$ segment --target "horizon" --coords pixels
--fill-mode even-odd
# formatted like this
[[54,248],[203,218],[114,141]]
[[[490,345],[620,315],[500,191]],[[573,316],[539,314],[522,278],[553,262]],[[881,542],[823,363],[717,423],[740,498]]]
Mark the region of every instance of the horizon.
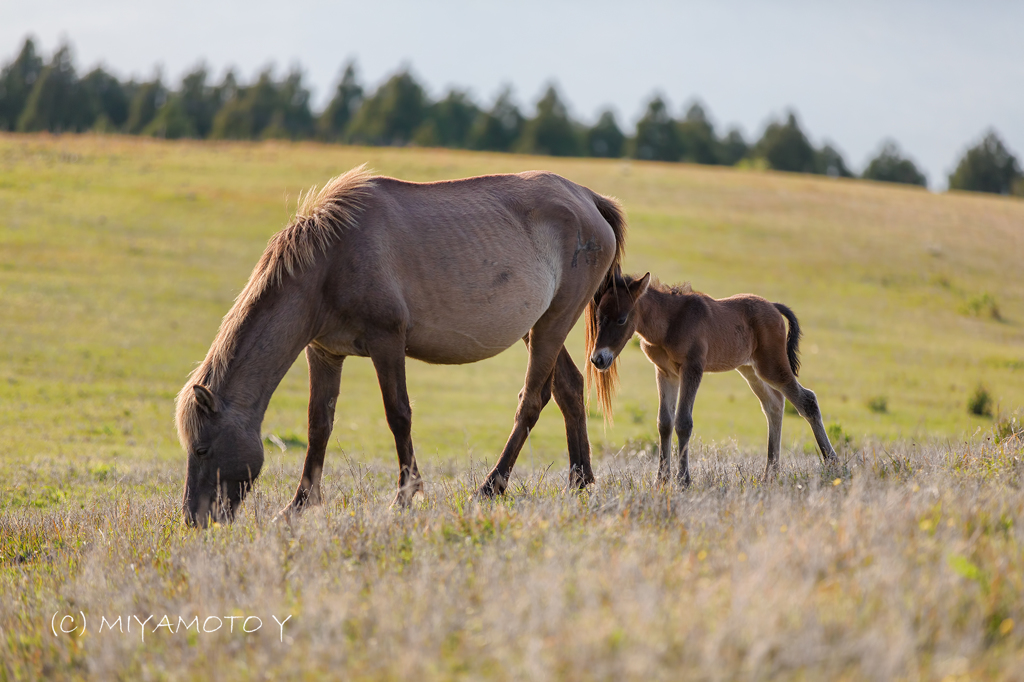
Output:
[[[1024,26],[1024,8],[1000,2],[983,3],[981,8],[915,1],[892,8],[873,1],[852,9],[819,7],[794,0],[767,8],[746,1],[710,6],[646,2],[621,12],[617,3],[522,3],[510,14],[498,3],[447,2],[427,7],[406,0],[325,8],[302,0],[286,15],[264,0],[251,3],[223,2],[210,6],[187,0],[169,17],[122,0],[101,0],[88,9],[62,0],[17,7],[0,30],[0,58],[9,62],[29,35],[47,60],[62,41],[70,43],[81,74],[100,64],[120,78],[150,79],[158,72],[172,88],[197,64],[206,63],[215,81],[232,68],[246,84],[270,64],[279,75],[299,65],[315,111],[324,108],[347,60],[355,60],[362,83],[370,92],[395,72],[407,67],[435,100],[451,89],[467,90],[476,103],[486,108],[505,84],[511,85],[520,109],[529,114],[548,83],[554,83],[575,120],[592,124],[602,110],[611,108],[624,132],[631,134],[651,97],[660,93],[677,119],[692,101],[701,102],[720,135],[735,126],[753,143],[772,120],[780,120],[792,109],[813,145],[833,144],[857,174],[889,138],[927,174],[929,190],[942,190],[962,153],[993,128],[1016,156],[1024,152],[1024,88],[1024,46],[1015,27]],[[674,44],[671,36],[682,25],[687,39]],[[159,21],[164,28],[157,36],[144,29]],[[323,15],[316,23],[306,20],[315,11]],[[331,27],[344,27],[335,39]]]

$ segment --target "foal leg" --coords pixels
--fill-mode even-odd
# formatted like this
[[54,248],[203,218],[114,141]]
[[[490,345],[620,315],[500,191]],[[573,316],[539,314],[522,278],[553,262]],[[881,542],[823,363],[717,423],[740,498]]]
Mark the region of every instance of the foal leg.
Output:
[[752,367],[747,365],[737,368],[761,403],[762,410],[767,420],[768,426],[767,461],[764,473],[765,479],[778,472],[781,446],[781,437],[785,400],[783,394],[760,379]]
[[391,336],[384,339],[378,339],[370,345],[370,355],[376,371],[384,404],[387,422],[394,436],[400,468],[397,494],[393,503],[403,507],[409,505],[415,493],[424,489],[415,458],[411,436],[412,413],[406,383],[405,367],[404,338]]
[[683,369],[680,385],[680,389],[675,421],[675,428],[678,441],[679,453],[679,468],[677,474],[677,481],[684,487],[688,487],[691,483],[691,478],[688,466],[688,445],[692,432],[693,425],[692,412],[695,397],[703,376],[703,364],[698,362],[692,362]]
[[587,416],[584,398],[584,382],[583,375],[574,363],[563,344],[558,356],[553,375],[553,393],[555,401],[563,415],[565,425],[570,466],[568,487],[583,488],[595,480],[591,464],[591,454],[587,429]]
[[796,378],[792,377],[786,384],[776,386],[794,406],[798,412],[810,425],[819,450],[826,463],[831,464],[838,462],[838,458],[827,436],[818,404],[814,392],[800,385]]
[[671,474],[671,465],[672,437],[679,393],[679,378],[671,376],[656,366],[656,378],[659,394],[659,409],[657,422],[660,441],[659,464],[657,479],[659,485],[668,484]]
[[320,504],[322,500],[321,491],[321,478],[326,449],[332,430],[344,356],[337,356],[318,349],[311,345],[305,348],[310,380],[310,395],[308,409],[308,445],[301,478],[293,500],[283,511],[300,510],[307,504]]
[[510,474],[518,455],[549,397],[554,381],[552,375],[568,329],[562,329],[565,320],[557,320],[559,326],[554,328],[543,317],[530,332],[528,341],[529,355],[525,384],[519,395],[519,402],[512,431],[498,461],[478,491],[479,495],[490,496],[505,492]]

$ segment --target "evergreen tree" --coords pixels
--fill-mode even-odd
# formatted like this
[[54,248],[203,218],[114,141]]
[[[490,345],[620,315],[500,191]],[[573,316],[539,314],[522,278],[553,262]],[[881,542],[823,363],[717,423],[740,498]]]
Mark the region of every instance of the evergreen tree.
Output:
[[92,120],[91,127],[103,130],[118,130],[127,122],[129,107],[129,96],[124,86],[117,78],[100,67],[97,67],[80,80],[80,84],[83,94],[83,99],[88,110],[87,115],[82,117]]
[[565,106],[553,85],[549,85],[544,94],[537,104],[537,112],[534,118],[526,121],[522,134],[516,145],[519,152],[555,156],[570,156],[579,155],[581,151],[581,141]]
[[141,134],[146,127],[152,122],[160,108],[166,100],[168,94],[159,75],[152,81],[146,82],[134,87],[134,93],[130,101],[128,117],[125,126],[126,131],[131,134]]
[[430,106],[426,120],[417,131],[414,137],[416,143],[425,146],[439,146],[453,148],[462,148],[467,146],[470,131],[481,110],[472,102],[467,93],[451,89],[446,97]]
[[656,96],[649,102],[646,112],[637,124],[634,154],[635,158],[646,160],[677,161],[682,157],[683,149],[676,121],[670,116],[667,105],[660,96]]
[[853,173],[847,167],[841,153],[829,144],[825,144],[821,149],[815,151],[815,171],[813,172],[831,177],[853,177]]
[[317,121],[317,133],[321,139],[329,141],[343,141],[349,124],[363,101],[364,91],[357,79],[355,63],[350,61],[346,65],[334,96]]
[[815,151],[799,126],[795,114],[790,112],[785,123],[773,122],[766,129],[762,137],[755,145],[753,151],[754,156],[765,159],[771,168],[778,170],[808,173],[814,173],[818,167]]
[[507,85],[501,92],[490,110],[479,114],[468,135],[467,146],[472,149],[496,151],[509,151],[515,142],[521,135],[525,120],[513,101],[511,90]]
[[153,119],[142,129],[142,134],[169,139],[188,138],[194,138],[199,136],[194,124],[187,112],[181,93],[172,93],[157,112]]
[[365,101],[354,116],[349,131],[349,137],[351,141],[362,144],[381,145],[405,145],[411,141],[415,132],[427,117],[429,102],[425,92],[407,69],[393,76]]
[[27,37],[17,57],[9,64],[5,65],[0,73],[0,131],[10,131],[15,130],[32,90],[44,67],[42,58],[38,55],[33,38]]
[[720,162],[725,165],[733,166],[748,155],[749,151],[749,146],[738,129],[732,128],[721,141],[719,146],[720,152]]
[[960,160],[954,173],[949,176],[949,185],[950,189],[1006,194],[1019,191],[1024,175],[1017,159],[1005,146],[995,131],[991,129],[978,145],[968,150]]
[[910,159],[903,157],[901,151],[895,141],[886,140],[876,157],[871,160],[863,172],[861,177],[871,180],[926,186],[927,182],[925,176]]
[[677,123],[677,135],[682,149],[681,160],[692,163],[707,164],[715,164],[720,163],[721,154],[719,150],[719,145],[712,126],[708,119],[704,109],[699,103],[695,102],[689,107],[683,120]]
[[213,120],[223,103],[219,89],[208,84],[209,73],[205,65],[200,64],[183,77],[180,90],[174,99],[179,100],[182,112],[188,122],[187,126],[190,130],[189,136],[204,138],[210,135],[213,124]]
[[18,121],[18,130],[28,132],[35,131],[72,132],[88,129],[93,124],[94,114],[79,83],[73,64],[73,56],[69,46],[63,44],[55,53],[50,62],[41,72],[33,87]]
[[[277,97],[273,120],[279,122],[280,132],[273,136],[296,140],[311,137],[315,127],[315,121],[309,105],[310,97],[310,92],[303,82],[303,76],[299,68],[295,66],[278,86]],[[268,137],[272,134],[267,131],[262,131],[263,137]]]
[[587,131],[586,140],[586,153],[593,157],[619,158],[623,155],[625,144],[625,136],[618,126],[613,111],[606,110],[601,115],[595,125]]

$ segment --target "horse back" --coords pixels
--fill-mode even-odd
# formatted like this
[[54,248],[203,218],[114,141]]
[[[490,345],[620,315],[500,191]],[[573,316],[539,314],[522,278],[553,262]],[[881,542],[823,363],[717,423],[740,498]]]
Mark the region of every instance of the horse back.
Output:
[[525,335],[542,315],[551,311],[577,318],[605,274],[617,250],[615,234],[596,206],[590,191],[551,173],[534,173],[489,176],[433,183],[413,183],[387,178],[375,178],[363,208],[358,227],[339,240],[331,267],[331,289],[338,300],[349,300],[347,318],[376,314],[383,309],[409,332],[409,355],[434,362],[466,363],[495,355]]

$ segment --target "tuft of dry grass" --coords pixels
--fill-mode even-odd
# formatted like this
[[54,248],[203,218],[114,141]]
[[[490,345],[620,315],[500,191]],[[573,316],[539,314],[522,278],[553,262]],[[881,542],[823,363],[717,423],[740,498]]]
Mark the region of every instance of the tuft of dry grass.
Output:
[[[1024,667],[1024,497],[1024,445],[1014,438],[951,444],[865,443],[830,470],[811,458],[789,453],[776,481],[759,480],[763,455],[728,445],[695,446],[693,486],[686,490],[656,488],[652,448],[639,442],[602,456],[598,484],[583,494],[562,493],[559,475],[543,468],[515,479],[506,498],[481,502],[470,497],[484,470],[428,471],[429,489],[410,511],[391,511],[393,467],[349,461],[327,473],[327,503],[297,519],[270,521],[290,495],[293,473],[273,465],[235,523],[196,533],[183,528],[176,498],[180,474],[156,463],[133,470],[132,477],[148,481],[151,493],[130,479],[85,504],[61,503],[43,509],[0,500],[0,678],[205,679],[341,677],[345,679],[723,679],[746,678],[942,679],[953,676],[1013,679]],[[78,625],[86,617],[87,632],[51,633]]]

